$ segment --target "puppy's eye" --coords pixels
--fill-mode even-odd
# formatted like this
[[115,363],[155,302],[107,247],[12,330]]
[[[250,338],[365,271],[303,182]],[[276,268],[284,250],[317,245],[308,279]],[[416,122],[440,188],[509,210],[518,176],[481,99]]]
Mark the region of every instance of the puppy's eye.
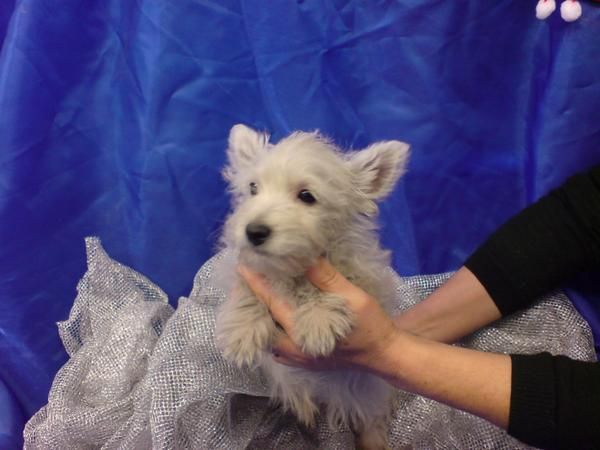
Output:
[[255,182],[251,182],[249,185],[250,190],[250,194],[252,195],[256,195],[258,192],[258,188],[256,183]]
[[310,204],[312,204],[316,202],[316,200],[314,196],[309,191],[305,189],[306,190],[301,190],[298,194],[298,198],[305,203]]

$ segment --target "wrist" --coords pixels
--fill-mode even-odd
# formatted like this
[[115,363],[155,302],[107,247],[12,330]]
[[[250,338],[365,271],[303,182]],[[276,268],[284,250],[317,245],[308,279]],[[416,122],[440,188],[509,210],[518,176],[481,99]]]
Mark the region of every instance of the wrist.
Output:
[[453,342],[500,318],[501,314],[498,308],[481,283],[466,267],[462,267],[450,278],[423,301],[397,316],[394,320],[397,327],[410,333],[434,341],[449,343]]
[[446,346],[443,344],[437,343],[398,329],[389,343],[381,353],[376,363],[372,367],[372,372],[396,387],[403,390],[414,391],[415,386],[419,384],[423,375],[423,371],[428,369],[431,363],[432,347]]
[[368,369],[375,374],[387,380],[394,385],[398,385],[400,376],[405,359],[405,355],[411,352],[414,344],[411,339],[411,335],[403,330],[396,328],[387,341],[373,357],[369,362]]

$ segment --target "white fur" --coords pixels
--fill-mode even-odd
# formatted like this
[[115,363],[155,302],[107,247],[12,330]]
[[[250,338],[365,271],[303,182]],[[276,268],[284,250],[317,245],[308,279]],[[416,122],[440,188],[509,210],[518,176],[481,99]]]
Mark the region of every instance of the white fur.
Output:
[[[343,153],[318,133],[294,133],[275,145],[268,144],[268,136],[237,124],[231,131],[228,152],[229,164],[223,172],[233,196],[234,209],[226,222],[221,243],[241,262],[266,275],[274,288],[297,308],[295,320],[296,332],[293,338],[307,354],[324,357],[332,352],[337,342],[351,331],[354,319],[343,298],[321,292],[304,278],[303,272],[323,254],[342,274],[376,298],[387,308],[393,295],[389,271],[389,253],[380,247],[373,218],[377,211],[376,203],[390,193],[406,166],[409,148],[407,144],[396,141],[379,142],[359,152]],[[312,425],[321,404],[326,406],[328,422],[332,425],[349,425],[358,432],[361,445],[371,448],[386,448],[387,423],[393,389],[381,379],[366,373],[339,371],[320,374],[277,364],[271,356],[270,347],[279,330],[266,309],[235,274],[235,267],[221,268],[235,277],[235,287],[220,311],[217,320],[217,341],[226,358],[240,366],[260,367],[271,380],[272,398],[294,413],[304,424]],[[267,226],[272,232],[265,242],[256,247],[246,237],[246,226],[251,223]],[[298,198],[298,192],[308,190],[317,201],[309,205]],[[255,196],[251,194],[250,183],[256,186]]]

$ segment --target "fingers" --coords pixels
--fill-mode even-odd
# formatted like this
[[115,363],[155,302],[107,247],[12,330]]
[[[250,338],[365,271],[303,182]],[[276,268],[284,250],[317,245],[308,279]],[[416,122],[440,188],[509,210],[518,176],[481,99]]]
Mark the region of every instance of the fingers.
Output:
[[302,353],[300,349],[292,340],[289,336],[281,333],[277,340],[277,341],[274,345],[272,351],[273,355],[277,358],[281,358],[291,360],[302,360],[306,359],[306,355]]
[[293,309],[286,301],[282,299],[274,292],[266,279],[258,273],[254,272],[241,265],[238,269],[239,273],[259,300],[268,307],[274,320],[280,324],[288,334],[291,334],[293,329]]
[[268,307],[273,317],[284,329],[287,334],[280,333],[272,351],[274,357],[277,362],[285,365],[297,367],[306,367],[310,364],[310,360],[292,340],[289,336],[292,332],[293,326],[293,308],[276,294],[263,276],[241,265],[238,269],[239,273],[259,300]]
[[308,280],[322,291],[324,292],[337,294],[347,298],[355,297],[358,294],[366,294],[361,289],[354,285],[348,280],[328,261],[324,258],[319,258],[318,262],[305,273]]
[[276,343],[273,347],[272,352],[275,361],[281,364],[293,367],[297,367],[309,370],[321,370],[335,368],[335,361],[328,360],[327,358],[312,358],[303,353],[289,337],[289,336],[281,334]]

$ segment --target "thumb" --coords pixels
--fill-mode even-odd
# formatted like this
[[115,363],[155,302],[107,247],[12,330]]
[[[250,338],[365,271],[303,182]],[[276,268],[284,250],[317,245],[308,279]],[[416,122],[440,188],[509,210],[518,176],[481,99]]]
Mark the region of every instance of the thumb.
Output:
[[272,316],[284,329],[290,335],[293,328],[293,319],[294,311],[290,304],[280,297],[274,292],[266,279],[258,273],[254,272],[243,266],[239,266],[238,272],[246,282],[256,296],[269,310]]
[[309,281],[323,292],[339,294],[341,295],[348,294],[359,289],[349,281],[328,261],[324,258],[320,257],[316,264],[307,270],[306,276]]

